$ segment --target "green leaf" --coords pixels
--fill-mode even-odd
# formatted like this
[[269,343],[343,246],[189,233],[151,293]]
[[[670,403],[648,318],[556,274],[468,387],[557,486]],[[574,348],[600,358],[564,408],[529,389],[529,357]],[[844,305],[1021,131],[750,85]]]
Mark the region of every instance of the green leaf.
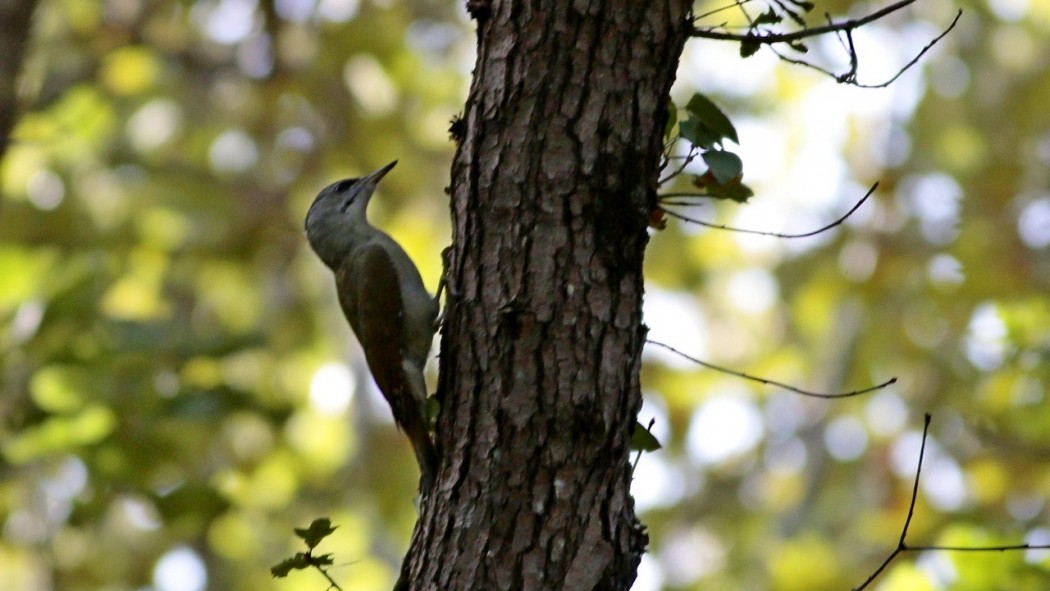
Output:
[[695,93],[687,104],[687,110],[699,124],[717,136],[719,140],[726,137],[734,142],[739,143],[735,128],[727,116],[709,99],[701,93]]
[[650,429],[653,423],[651,421],[649,429],[636,421],[632,433],[630,449],[648,452],[659,450],[662,446],[656,437],[651,433]]
[[668,116],[664,134],[665,140],[670,138],[675,126],[678,123],[677,118],[677,108],[673,101],[668,100]]
[[680,135],[694,145],[706,150],[712,148],[719,143],[721,136],[695,119],[688,119],[680,124]]
[[743,59],[755,54],[760,49],[761,45],[757,40],[756,36],[749,33],[741,42],[740,51],[740,55]]
[[739,203],[746,203],[754,194],[750,188],[738,181],[732,181],[722,185],[712,185],[708,187],[708,192],[710,196],[717,199],[730,200]]
[[698,132],[698,126],[696,121],[692,120],[681,121],[679,132],[682,138],[683,138],[694,144],[698,143],[696,139]]
[[287,576],[291,570],[302,570],[310,567],[310,556],[305,553],[299,552],[294,557],[288,558],[270,568],[271,574],[274,578],[283,578]]
[[755,18],[752,24],[754,26],[765,24],[777,24],[782,21],[782,17],[775,12],[771,7],[766,12],[761,14]]
[[440,402],[436,396],[429,396],[425,407],[427,424],[432,427],[440,412]]
[[805,28],[806,26],[805,20],[799,15],[797,13],[790,11],[786,11],[786,13],[792,21],[796,23],[799,26]]
[[779,0],[773,0],[779,7],[783,9],[789,18],[801,27],[805,28],[805,21],[797,11],[797,10],[785,4]]
[[318,556],[310,556],[310,564],[317,567],[330,566],[334,563],[332,552]]
[[326,537],[335,531],[336,527],[331,526],[331,521],[327,518],[320,518],[314,520],[307,529],[295,528],[294,531],[297,536],[304,540],[310,550],[315,547]]
[[710,171],[719,184],[726,184],[735,179],[739,179],[742,175],[743,164],[741,159],[734,153],[722,150],[710,150],[703,153],[702,157],[709,167]]

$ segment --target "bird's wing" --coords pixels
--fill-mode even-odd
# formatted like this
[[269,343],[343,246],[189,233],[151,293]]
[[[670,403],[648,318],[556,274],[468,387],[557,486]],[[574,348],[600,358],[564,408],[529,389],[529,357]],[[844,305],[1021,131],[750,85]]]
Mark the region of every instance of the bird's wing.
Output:
[[[437,463],[436,451],[429,435],[424,414],[417,398],[425,401],[426,391],[422,373],[415,373],[407,377],[403,354],[404,306],[397,269],[388,251],[378,244],[372,243],[357,248],[338,272],[337,279],[340,303],[364,351],[369,368],[379,388],[389,404],[396,423],[405,432],[412,443],[422,474],[421,488],[428,490],[433,482]],[[419,382],[409,383],[414,378]]]
[[[393,405],[395,400],[404,397],[396,395],[405,387],[402,367],[401,332],[403,321],[403,311],[397,272],[392,260],[386,251],[378,245],[368,244],[355,249],[349,260],[341,268],[337,279],[339,285],[344,287],[339,294],[340,303],[364,351],[369,368],[384,397]],[[400,419],[398,409],[394,409],[395,417]]]

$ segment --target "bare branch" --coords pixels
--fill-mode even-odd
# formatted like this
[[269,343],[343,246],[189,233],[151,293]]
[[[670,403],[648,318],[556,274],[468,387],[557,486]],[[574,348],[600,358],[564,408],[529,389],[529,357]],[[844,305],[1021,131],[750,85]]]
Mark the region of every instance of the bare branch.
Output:
[[[672,206],[691,207],[695,207],[702,206],[702,203],[698,203],[687,201],[665,200],[660,201],[661,206]],[[664,210],[665,212],[668,210]]]
[[697,157],[697,152],[695,146],[690,148],[689,153],[683,158],[681,163],[677,166],[675,170],[666,176],[658,180],[658,186],[663,184],[682,173],[687,166]]
[[836,399],[857,396],[887,387],[898,381],[895,377],[880,384],[865,389],[842,393],[820,393],[806,390],[776,381],[755,376],[723,367],[700,360],[680,351],[669,345],[647,338],[647,343],[658,346],[700,366],[733,376],[767,385],[777,386],[805,396],[824,399]]
[[900,538],[897,546],[890,554],[868,578],[859,586],[851,591],[861,591],[867,587],[898,555],[906,549],[905,540],[914,512],[926,442],[928,437],[928,430],[932,416],[927,412],[924,416],[924,426],[921,443],[917,468],[913,484],[913,489],[906,520],[901,532]]
[[[768,236],[789,239],[810,237],[829,230],[841,224],[860,208],[874,192],[880,183],[875,182],[863,197],[845,214],[831,223],[812,231],[794,234],[762,231],[733,227],[721,224],[716,224],[699,220],[668,210],[663,210],[670,216],[686,222],[692,223],[711,228],[741,233]],[[659,197],[703,197],[703,194],[677,193],[670,193]],[[690,205],[673,202],[661,202],[662,205]]]
[[[819,27],[806,28],[790,33],[763,32],[757,34],[758,26],[743,8],[743,1],[723,8],[738,7],[751,24],[747,33],[735,33],[726,31],[724,25],[701,28],[694,27],[691,36],[702,38],[740,42],[754,48],[760,45],[767,45],[783,61],[813,69],[835,79],[840,83],[847,84],[863,88],[883,88],[892,83],[915,64],[931,48],[954,28],[962,15],[962,10],[959,10],[950,25],[939,35],[929,43],[910,61],[888,80],[878,84],[862,84],[857,82],[857,77],[859,57],[853,42],[852,31],[904,8],[917,0],[902,0],[861,18],[835,22],[825,13],[827,24]],[[788,57],[771,46],[780,43],[792,44],[806,38],[822,35],[830,33],[837,34],[849,57],[850,67],[845,73],[837,74],[805,60]]]
[[910,546],[906,543],[906,537],[913,518],[918,491],[925,448],[928,437],[928,431],[932,416],[927,412],[924,416],[924,425],[919,455],[907,517],[903,526],[897,546],[860,586],[856,587],[851,591],[861,591],[869,586],[888,566],[899,555],[904,552],[939,551],[974,552],[1000,552],[1037,549],[1041,550],[1050,549],[1050,544],[1021,544],[973,547],[969,546],[944,546],[940,545]]
[[1021,544],[997,546],[978,547],[958,546],[942,546],[938,545],[924,546],[906,546],[902,551],[943,551],[966,552],[1000,552],[1024,550],[1045,550],[1050,549],[1050,544],[1026,544]]
[[804,29],[790,33],[775,33],[771,32],[758,35],[750,33],[746,34],[730,33],[709,28],[700,29],[694,26],[689,36],[701,38],[764,44],[787,43],[825,34],[856,29],[869,23],[880,19],[912,4],[917,0],[900,0],[900,1],[863,17],[817,27]]
[[850,56],[850,69],[841,75],[807,61],[789,57],[771,47],[771,51],[775,53],[780,60],[796,65],[810,68],[835,79],[840,83],[863,88],[885,88],[894,82],[921,59],[928,51],[954,29],[963,14],[961,8],[956,14],[949,26],[920,50],[911,60],[897,71],[892,77],[881,83],[875,84],[865,84],[857,81],[857,74],[859,58],[853,43],[851,30],[845,32],[848,43],[847,51]]
[[660,202],[664,204],[674,204],[664,200],[668,198],[684,198],[707,199],[718,199],[709,193],[692,192],[686,191],[688,192],[671,192],[658,195]]
[[905,546],[905,540],[907,532],[914,515],[914,509],[917,498],[918,490],[921,474],[921,470],[924,457],[925,447],[928,437],[928,431],[932,418],[931,413],[924,413],[924,425],[919,454],[909,507],[905,522],[900,536],[898,546],[903,549]]
[[740,7],[752,0],[738,0],[728,5],[713,9],[707,12],[693,17],[692,20],[694,23],[705,18],[713,15],[733,8]]
[[868,85],[857,83],[853,85],[864,88],[880,88],[885,87],[891,84],[905,72],[918,62],[922,57],[927,52],[950,32],[955,28],[963,13],[960,8],[957,12],[950,25],[939,35],[930,42],[909,62],[903,67],[892,77],[883,83],[875,85]]

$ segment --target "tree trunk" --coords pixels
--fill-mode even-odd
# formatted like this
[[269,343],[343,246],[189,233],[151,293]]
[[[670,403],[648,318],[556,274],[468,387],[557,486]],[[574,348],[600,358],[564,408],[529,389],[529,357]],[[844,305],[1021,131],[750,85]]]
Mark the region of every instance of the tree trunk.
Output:
[[441,457],[437,485],[423,503],[399,589],[629,589],[647,540],[630,498],[629,440],[640,403],[639,372],[645,329],[641,322],[642,268],[649,214],[653,207],[669,92],[686,35],[690,2],[684,0],[498,1],[467,3],[479,26],[478,57],[451,180],[453,242],[448,273],[449,294],[440,359],[438,442]]

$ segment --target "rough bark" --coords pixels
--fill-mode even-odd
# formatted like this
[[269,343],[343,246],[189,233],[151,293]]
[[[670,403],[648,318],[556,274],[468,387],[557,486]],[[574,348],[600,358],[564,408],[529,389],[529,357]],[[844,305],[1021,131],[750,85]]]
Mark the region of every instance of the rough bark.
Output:
[[640,402],[639,369],[645,329],[641,322],[642,270],[649,212],[653,204],[668,94],[686,36],[689,1],[596,0],[592,1],[531,0],[468,4],[479,23],[479,56],[464,116],[465,130],[454,161],[451,191],[454,241],[448,274],[449,294],[440,360],[438,443],[441,457],[437,485],[423,504],[399,589],[629,589],[647,540],[630,498],[629,439]]

